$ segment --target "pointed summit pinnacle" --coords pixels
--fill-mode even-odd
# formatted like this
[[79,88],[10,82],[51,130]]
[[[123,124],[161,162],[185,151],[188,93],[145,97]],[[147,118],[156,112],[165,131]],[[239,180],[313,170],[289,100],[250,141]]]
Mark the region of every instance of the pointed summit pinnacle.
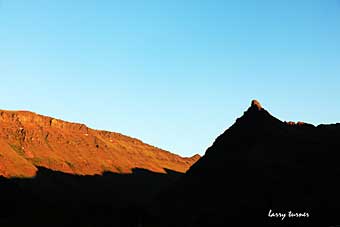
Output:
[[259,110],[263,109],[259,101],[258,101],[254,99],[253,101],[252,99],[251,106],[251,107],[256,108]]

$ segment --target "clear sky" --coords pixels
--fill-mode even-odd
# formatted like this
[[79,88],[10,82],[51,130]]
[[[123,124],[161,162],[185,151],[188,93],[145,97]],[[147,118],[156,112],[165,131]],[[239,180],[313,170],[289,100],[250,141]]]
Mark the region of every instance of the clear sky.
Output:
[[204,154],[207,147],[242,114],[253,98],[258,99],[266,109],[282,120],[303,121],[316,124],[340,122],[340,0],[233,1],[221,0],[174,0],[170,1],[158,0],[106,0],[0,0],[0,109],[28,110],[66,120],[84,123],[93,128],[120,132],[181,155],[190,156],[196,153]]

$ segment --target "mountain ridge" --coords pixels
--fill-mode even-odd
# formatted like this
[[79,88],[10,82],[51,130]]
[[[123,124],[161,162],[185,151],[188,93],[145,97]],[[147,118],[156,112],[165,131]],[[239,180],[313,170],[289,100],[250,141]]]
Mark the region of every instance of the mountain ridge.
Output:
[[0,143],[2,148],[0,151],[0,175],[9,177],[13,176],[30,177],[34,175],[38,167],[43,167],[67,173],[71,173],[83,175],[101,174],[102,172],[109,171],[119,173],[130,173],[133,168],[142,168],[156,172],[166,173],[165,169],[169,169],[180,172],[184,172],[196,161],[201,157],[198,154],[191,157],[182,157],[178,155],[145,143],[138,139],[127,136],[119,133],[102,130],[92,129],[83,124],[70,122],[39,114],[29,111],[14,111],[0,110]]

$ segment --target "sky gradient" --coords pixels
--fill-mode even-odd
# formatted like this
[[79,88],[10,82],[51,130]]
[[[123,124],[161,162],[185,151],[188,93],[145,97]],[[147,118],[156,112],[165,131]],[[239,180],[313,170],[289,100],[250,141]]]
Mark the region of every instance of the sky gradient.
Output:
[[230,126],[243,112],[254,98],[258,99],[267,110],[281,120],[303,121],[315,124],[340,122],[340,0],[241,1],[209,0],[205,1],[181,0],[165,1],[147,0],[143,1],[85,0],[0,0],[0,109],[19,110],[28,110],[66,120],[84,123],[93,128],[119,132],[134,137],[161,148],[186,156],[198,153],[203,154],[217,136]]

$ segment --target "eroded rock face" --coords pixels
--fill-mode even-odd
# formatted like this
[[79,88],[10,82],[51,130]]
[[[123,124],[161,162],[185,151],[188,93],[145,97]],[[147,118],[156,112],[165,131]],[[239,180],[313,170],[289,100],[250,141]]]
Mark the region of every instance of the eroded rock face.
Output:
[[259,101],[254,99],[253,101],[252,99],[251,106],[252,107],[254,107],[258,109],[259,110],[263,109],[262,108],[262,107]]
[[306,123],[304,122],[299,121],[297,122],[289,121],[285,123],[292,126],[299,126],[306,125]]
[[67,173],[86,175],[100,174],[105,171],[124,173],[130,173],[133,168],[143,168],[151,171],[165,173],[164,169],[168,169],[180,172],[184,172],[201,157],[195,155],[191,158],[184,158],[166,151],[144,143],[142,141],[117,133],[90,129],[85,124],[72,123],[61,120],[48,117],[25,111],[0,111],[0,144],[2,149],[0,149],[0,174],[7,177],[16,176],[29,177],[35,174],[37,167],[42,167]]

